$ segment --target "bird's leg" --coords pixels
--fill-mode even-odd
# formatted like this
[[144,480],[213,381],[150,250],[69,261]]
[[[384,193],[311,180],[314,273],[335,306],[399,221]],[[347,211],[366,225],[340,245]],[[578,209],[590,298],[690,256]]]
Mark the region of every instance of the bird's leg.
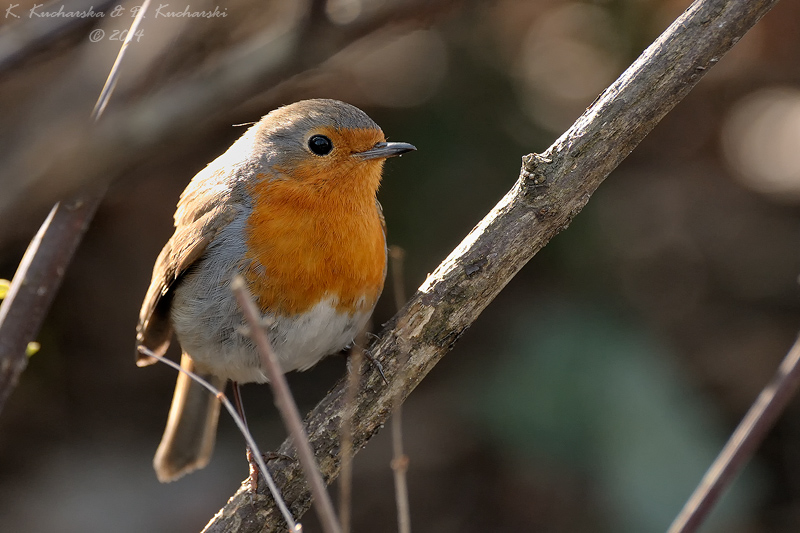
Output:
[[388,381],[384,373],[383,367],[381,363],[374,356],[368,348],[363,350],[364,355],[368,361],[372,364],[379,373],[384,382],[384,383],[388,385]]
[[[252,451],[248,445],[247,448],[246,455],[249,467],[249,479],[251,488],[254,494],[256,493],[258,488],[258,480],[259,468],[254,459]],[[232,388],[234,404],[239,415],[246,429],[249,430],[241,396],[240,386],[238,382],[234,381],[232,383]]]
[[[380,337],[369,331],[364,330],[353,344],[353,348],[361,349],[365,357],[370,363],[379,373],[384,383],[388,385],[388,381],[384,373],[382,364],[375,358],[370,349],[361,346],[361,344],[367,345],[372,343]],[[365,341],[369,340],[369,342]]]

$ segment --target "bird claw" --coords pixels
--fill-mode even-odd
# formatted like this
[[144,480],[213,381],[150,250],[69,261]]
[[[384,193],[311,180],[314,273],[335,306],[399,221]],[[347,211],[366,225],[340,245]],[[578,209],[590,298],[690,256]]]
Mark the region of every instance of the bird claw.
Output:
[[363,352],[365,357],[366,357],[379,373],[385,384],[388,385],[388,381],[384,373],[382,365],[374,356],[370,351],[365,349]]
[[[249,467],[249,481],[252,493],[257,493],[258,491],[259,477],[260,469],[250,449],[248,447],[246,455]],[[290,456],[274,452],[261,453],[261,455],[264,461],[267,462],[280,459],[281,460],[293,460]]]

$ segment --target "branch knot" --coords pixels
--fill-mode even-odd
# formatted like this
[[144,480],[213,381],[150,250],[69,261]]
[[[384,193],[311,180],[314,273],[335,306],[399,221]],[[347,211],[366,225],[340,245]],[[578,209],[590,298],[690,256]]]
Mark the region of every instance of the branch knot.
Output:
[[544,218],[552,215],[552,199],[548,198],[550,185],[545,174],[546,165],[552,164],[553,160],[535,152],[522,157],[522,167],[520,171],[519,184],[522,195],[530,206],[534,208],[537,218]]

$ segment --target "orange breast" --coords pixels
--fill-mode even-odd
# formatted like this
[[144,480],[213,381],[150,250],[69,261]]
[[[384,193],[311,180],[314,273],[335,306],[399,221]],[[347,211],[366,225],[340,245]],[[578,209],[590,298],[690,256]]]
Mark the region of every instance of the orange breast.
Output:
[[[271,179],[260,179],[250,190],[253,200],[253,208],[246,233],[249,263],[245,271],[245,277],[262,310],[283,315],[293,315],[307,311],[320,301],[333,297],[337,310],[350,313],[360,310],[370,310],[380,294],[384,282],[386,257],[384,232],[381,217],[375,202],[374,190],[358,187],[360,194],[354,194],[354,187],[327,187],[311,180]],[[376,167],[377,175],[380,180],[380,167]]]

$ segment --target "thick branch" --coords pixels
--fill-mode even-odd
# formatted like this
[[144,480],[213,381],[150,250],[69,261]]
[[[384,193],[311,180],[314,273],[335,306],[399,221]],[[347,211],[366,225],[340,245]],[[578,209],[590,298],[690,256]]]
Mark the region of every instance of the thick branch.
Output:
[[[541,156],[534,154],[523,157],[523,168],[514,187],[443,262],[385,329],[372,347],[390,382],[387,387],[374,370],[365,377],[353,407],[354,450],[362,447],[380,429],[389,416],[394,395],[407,396],[516,273],[556,234],[566,228],[604,179],[617,166],[722,56],[775,4],[777,0],[699,0],[677,19],[595,103]],[[341,380],[307,417],[307,432],[324,476],[329,483],[339,473],[339,432],[347,380]],[[284,527],[268,495],[251,495],[246,482],[206,527],[205,532],[252,531],[280,531]],[[295,516],[301,515],[311,504],[310,493],[296,461],[280,460],[271,463],[273,474]],[[408,356],[402,380],[397,379],[400,353]],[[291,456],[295,453],[288,440],[279,451]]]

